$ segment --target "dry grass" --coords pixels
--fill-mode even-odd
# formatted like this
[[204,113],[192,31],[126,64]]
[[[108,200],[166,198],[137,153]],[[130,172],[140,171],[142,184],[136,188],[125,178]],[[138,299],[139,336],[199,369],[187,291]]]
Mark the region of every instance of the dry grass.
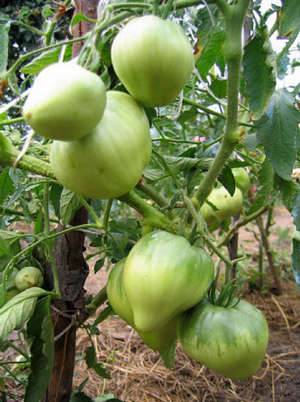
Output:
[[[290,286],[283,295],[278,297],[272,296],[263,297],[258,294],[252,294],[247,297],[266,313],[271,331],[271,336],[269,348],[263,367],[252,380],[235,382],[214,374],[209,370],[186,357],[178,346],[175,369],[170,370],[164,367],[157,353],[151,351],[142,342],[134,331],[120,320],[114,317],[103,323],[100,328],[100,335],[94,336],[94,342],[96,346],[99,360],[106,363],[111,372],[112,380],[103,380],[91,371],[88,372],[84,362],[81,358],[77,363],[75,383],[78,384],[88,376],[89,380],[86,391],[92,398],[106,392],[111,392],[120,399],[127,402],[158,402],[213,401],[274,402],[300,402],[300,302],[299,295]],[[81,330],[78,340],[78,349],[83,353],[88,341],[86,334]]]

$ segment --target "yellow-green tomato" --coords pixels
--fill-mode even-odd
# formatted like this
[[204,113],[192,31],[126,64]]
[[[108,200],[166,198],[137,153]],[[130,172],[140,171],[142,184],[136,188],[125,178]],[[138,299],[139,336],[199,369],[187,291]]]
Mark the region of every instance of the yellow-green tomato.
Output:
[[[232,197],[229,192],[223,186],[218,188],[213,189],[207,199],[208,202],[204,203],[200,210],[201,213],[206,222],[209,229],[213,230],[217,229],[224,220],[239,213],[241,211],[243,203],[243,196],[241,190],[237,187]],[[214,205],[215,209],[210,205],[210,204]]]
[[107,105],[102,119],[95,129],[81,140],[69,142],[53,141],[50,158],[51,166],[57,178],[63,185],[76,193],[92,198],[106,199],[118,197],[130,191],[137,183],[141,177],[144,169],[151,156],[151,140],[148,120],[143,109],[129,94],[110,90],[107,94]]
[[25,290],[32,287],[41,287],[43,284],[43,277],[42,273],[38,268],[29,266],[31,267],[25,267],[20,270],[15,277],[15,284],[16,288],[20,291],[24,291]]
[[[125,259],[117,263],[110,272],[107,284],[107,293],[109,302],[115,313],[121,318],[134,328],[133,315],[124,287],[123,278]],[[147,332],[137,331],[144,343],[152,349],[161,353],[163,358],[168,356],[169,350],[173,348],[176,342],[177,332],[177,316],[159,330]],[[164,360],[168,363],[167,359]]]
[[169,20],[165,20],[153,15],[148,15],[140,17],[134,18],[120,31],[113,41],[111,54],[113,66],[119,78],[130,94],[146,106],[152,107],[165,105],[173,101],[183,88],[190,77],[194,67],[194,60],[192,47],[180,26],[174,22]]
[[104,111],[106,100],[106,92],[104,84],[100,77],[93,73],[74,63],[55,63],[42,70],[35,80],[28,97],[24,105],[23,114],[28,124],[39,134],[47,138],[68,141],[78,139],[88,134],[97,124],[100,120]]
[[196,304],[202,299],[210,285],[213,278],[213,264],[209,255],[202,249],[193,246],[183,237],[163,231],[156,231],[145,236],[137,242],[130,252],[125,263],[123,279],[126,293],[133,313],[134,324],[138,331],[147,332],[160,329],[182,312]]
[[249,175],[245,169],[241,167],[239,168],[234,168],[232,169],[232,173],[234,177],[236,184],[237,187],[244,193],[246,193],[249,189],[251,184]]
[[134,326],[133,320],[133,316],[126,293],[124,287],[123,281],[123,277],[125,258],[116,264],[111,271],[108,278],[107,287],[107,294],[109,302],[115,313],[121,318],[125,321],[131,326]]
[[262,312],[248,302],[241,300],[236,306],[227,308],[207,303],[201,303],[183,315],[179,324],[179,339],[184,351],[188,356],[220,374],[232,379],[245,379],[254,374],[260,367],[264,358],[268,342],[268,325]]

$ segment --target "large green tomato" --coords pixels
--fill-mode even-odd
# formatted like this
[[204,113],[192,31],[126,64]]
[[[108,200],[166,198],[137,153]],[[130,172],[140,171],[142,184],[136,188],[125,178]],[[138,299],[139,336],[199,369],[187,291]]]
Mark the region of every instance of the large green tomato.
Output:
[[234,168],[232,169],[232,173],[234,177],[236,184],[236,185],[242,192],[247,193],[247,192],[249,189],[251,184],[249,175],[245,169],[241,167],[239,168]]
[[118,197],[131,190],[137,183],[141,177],[145,166],[149,161],[151,154],[151,140],[148,120],[144,111],[130,95],[121,92],[111,91],[107,93],[107,105],[103,117],[98,125],[89,135],[78,141],[67,142],[55,141],[52,145],[50,160],[52,168],[58,180],[66,187],[75,192],[87,197],[104,199]]
[[109,302],[115,313],[121,318],[125,321],[131,326],[134,326],[133,317],[132,311],[124,288],[123,280],[123,276],[125,260],[123,259],[116,264],[111,271],[108,278],[107,287],[107,294]]
[[186,354],[211,369],[231,379],[246,379],[255,373],[260,367],[264,358],[268,342],[268,325],[261,311],[249,303],[241,300],[235,307],[226,308],[208,303],[201,303],[191,310],[186,312],[181,319],[178,332],[179,339]]
[[[110,273],[107,284],[107,293],[109,302],[116,314],[134,328],[133,315],[124,287],[123,278],[125,259],[116,264]],[[177,336],[176,332],[177,324],[177,316],[161,328],[159,330],[146,332],[141,331],[137,331],[141,338],[143,339],[144,343],[152,349],[161,353],[163,357],[168,354],[169,350],[175,345]]]
[[193,50],[181,27],[177,24],[171,21],[162,19],[153,15],[148,15],[141,17],[135,18],[128,23],[118,34],[115,38],[112,45],[112,62],[116,73],[131,95],[145,105],[150,107],[165,105],[173,101],[183,88],[190,77],[194,67],[194,63]]
[[28,124],[39,134],[48,138],[66,141],[78,139],[88,134],[97,124],[100,120],[104,111],[106,100],[106,93],[104,84],[100,77],[76,64],[72,63],[55,63],[42,70],[35,80],[32,88],[23,108],[23,114]]
[[208,254],[203,250],[190,245],[185,238],[162,231],[158,231],[148,234],[138,241],[129,254],[126,260],[124,270],[124,286],[133,314],[135,327],[140,331],[147,332],[161,328],[182,312],[196,304],[202,299],[211,283],[213,276],[213,263]]
[[[224,220],[239,213],[241,211],[243,203],[243,196],[241,190],[237,187],[232,197],[227,190],[223,186],[218,188],[213,189],[208,197],[208,203],[204,203],[200,209],[200,211],[207,224],[209,229],[213,230],[217,229]],[[209,203],[213,204],[216,209],[213,208]]]
[[29,266],[31,267],[25,267],[20,270],[17,274],[14,279],[16,288],[20,291],[23,291],[29,288],[34,287],[41,287],[43,284],[43,277],[42,273],[38,268]]

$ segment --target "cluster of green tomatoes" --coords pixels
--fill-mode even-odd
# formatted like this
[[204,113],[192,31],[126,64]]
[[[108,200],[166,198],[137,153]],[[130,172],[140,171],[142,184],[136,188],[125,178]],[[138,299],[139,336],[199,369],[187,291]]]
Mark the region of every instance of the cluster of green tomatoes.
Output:
[[[66,187],[87,197],[104,199],[118,197],[132,189],[138,182],[151,156],[151,140],[149,123],[143,107],[165,106],[176,98],[190,77],[194,67],[193,50],[182,29],[176,23],[148,15],[131,20],[118,34],[112,43],[111,56],[115,72],[128,92],[107,91],[100,77],[73,62],[53,64],[43,70],[36,79],[24,107],[23,113],[26,120],[38,134],[54,140],[51,147],[50,163],[57,179]],[[114,311],[137,331],[146,344],[158,352],[168,363],[178,339],[187,355],[219,373],[231,378],[246,378],[256,372],[263,360],[268,340],[268,328],[263,314],[248,302],[233,298],[220,297],[216,300],[206,297],[213,282],[214,270],[212,259],[203,248],[192,246],[185,238],[162,231],[154,231],[141,238],[132,249],[127,258],[117,264],[110,273],[107,289],[109,301]],[[242,193],[249,184],[241,169],[234,172],[237,184],[235,193],[231,196],[224,187],[214,189],[201,210],[210,230],[214,230],[225,219],[241,211],[243,199]]]

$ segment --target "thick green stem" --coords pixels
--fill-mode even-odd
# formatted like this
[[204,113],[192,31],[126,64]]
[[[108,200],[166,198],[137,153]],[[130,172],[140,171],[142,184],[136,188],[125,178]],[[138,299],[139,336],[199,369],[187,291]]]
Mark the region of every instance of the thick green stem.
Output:
[[161,207],[167,207],[169,204],[168,200],[161,194],[157,191],[151,186],[143,181],[142,181],[138,183],[137,188],[141,190],[142,190],[143,193],[147,195]]
[[17,123],[21,123],[25,121],[24,117],[16,117],[18,118],[9,119],[0,121],[0,128],[1,126],[12,125]]
[[244,18],[249,4],[249,0],[241,0],[235,5],[229,6],[222,0],[218,0],[217,4],[224,14],[226,26],[226,36],[224,46],[224,54],[227,65],[228,76],[227,93],[228,100],[225,132],[221,146],[213,163],[205,176],[201,182],[194,196],[195,204],[198,200],[198,208],[202,205],[211,191],[217,178],[221,172],[239,140],[238,125],[238,102],[240,73],[242,54],[242,44],[241,37]]
[[120,197],[119,196],[119,200],[126,203],[130,206],[137,210],[137,211],[143,215],[146,224],[156,228],[164,229],[172,232],[176,231],[171,221],[162,213],[150,205],[133,190],[128,193]]
[[104,287],[95,295],[90,303],[86,306],[86,310],[88,311],[89,315],[91,315],[107,300],[107,296],[106,287]]

